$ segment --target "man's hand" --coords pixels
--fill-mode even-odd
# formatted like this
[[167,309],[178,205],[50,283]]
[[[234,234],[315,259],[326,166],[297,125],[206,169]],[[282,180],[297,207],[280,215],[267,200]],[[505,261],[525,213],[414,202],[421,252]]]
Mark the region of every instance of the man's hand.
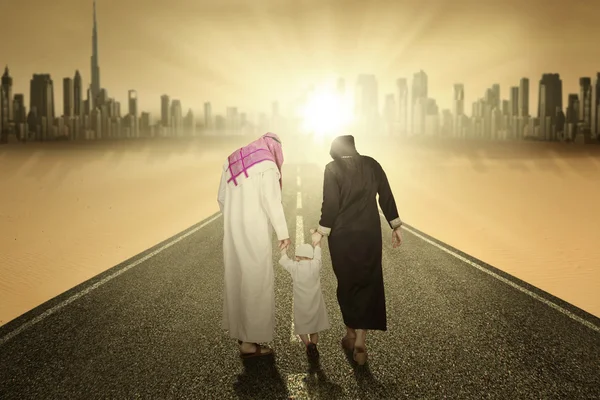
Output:
[[323,236],[314,229],[310,229],[312,242],[313,247],[314,247],[321,243],[320,242]]
[[395,248],[399,247],[402,243],[402,230],[400,226],[392,231],[392,244],[393,248]]
[[291,243],[290,239],[288,237],[287,239],[281,240],[279,242],[279,249],[282,251],[286,250],[289,246]]

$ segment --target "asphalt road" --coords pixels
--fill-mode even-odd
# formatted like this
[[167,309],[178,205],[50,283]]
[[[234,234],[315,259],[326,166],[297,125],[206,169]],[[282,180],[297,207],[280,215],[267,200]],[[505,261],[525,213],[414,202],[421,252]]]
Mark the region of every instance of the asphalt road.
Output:
[[[326,242],[323,246],[324,265],[322,283],[332,328],[320,336],[320,365],[309,365],[301,344],[292,337],[292,284],[289,275],[276,264],[278,253],[274,252],[276,296],[276,321],[275,357],[240,361],[236,343],[220,329],[223,285],[222,254],[222,220],[220,216],[191,228],[174,243],[168,240],[57,297],[0,328],[0,399],[289,399],[357,399],[361,398],[410,399],[600,399],[600,323],[599,319],[442,244],[410,227],[404,232],[404,245],[392,250],[389,228],[384,224],[384,265],[389,331],[368,334],[369,362],[360,368],[346,357],[338,344],[345,331],[335,296],[336,286]],[[284,171],[284,205],[293,243],[296,239],[296,226],[300,216],[306,241],[309,229],[319,221],[323,173],[316,165],[287,165]]]

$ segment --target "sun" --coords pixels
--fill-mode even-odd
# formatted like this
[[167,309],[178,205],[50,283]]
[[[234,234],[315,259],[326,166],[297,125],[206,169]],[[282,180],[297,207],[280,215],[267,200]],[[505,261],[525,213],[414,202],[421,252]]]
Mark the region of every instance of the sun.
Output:
[[302,116],[304,129],[318,137],[330,136],[338,134],[352,122],[352,110],[349,103],[346,98],[331,90],[322,90],[313,94],[308,100],[303,110]]

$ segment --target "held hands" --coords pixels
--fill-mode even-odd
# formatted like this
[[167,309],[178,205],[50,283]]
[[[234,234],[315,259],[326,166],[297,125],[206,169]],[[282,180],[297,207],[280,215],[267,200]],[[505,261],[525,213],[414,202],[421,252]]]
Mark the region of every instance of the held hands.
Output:
[[402,230],[400,226],[392,231],[392,244],[393,248],[395,248],[399,247],[402,243]]
[[290,239],[288,237],[287,239],[281,240],[279,242],[279,249],[283,252],[287,251],[287,249],[291,243]]
[[312,242],[313,247],[314,247],[320,244],[320,242],[323,236],[314,229],[310,229]]

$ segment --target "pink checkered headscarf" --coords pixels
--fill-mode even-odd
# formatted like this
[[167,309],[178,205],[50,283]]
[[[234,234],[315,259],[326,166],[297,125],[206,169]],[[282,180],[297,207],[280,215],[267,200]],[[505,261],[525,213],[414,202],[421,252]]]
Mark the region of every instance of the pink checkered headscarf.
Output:
[[[281,142],[278,136],[274,133],[268,132],[255,141],[244,147],[234,152],[228,157],[229,165],[229,169],[231,176],[227,182],[233,181],[237,187],[237,182],[236,178],[243,173],[248,177],[247,170],[253,165],[268,160],[273,161],[277,166],[281,177],[281,168],[284,160],[283,155]],[[282,187],[282,181],[280,177],[280,187]]]

